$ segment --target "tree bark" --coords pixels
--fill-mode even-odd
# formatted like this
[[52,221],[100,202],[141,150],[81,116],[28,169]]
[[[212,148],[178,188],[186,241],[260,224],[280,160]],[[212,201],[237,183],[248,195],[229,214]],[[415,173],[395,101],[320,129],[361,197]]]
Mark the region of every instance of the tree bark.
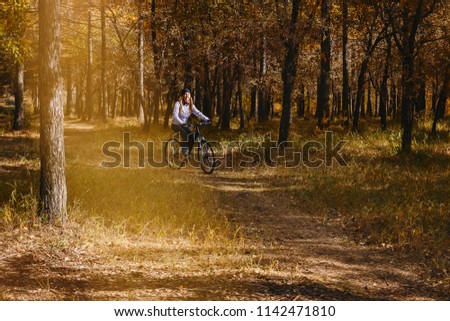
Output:
[[280,128],[279,132],[278,145],[280,145],[288,140],[289,134],[289,129],[291,120],[292,98],[292,91],[294,87],[294,84],[297,71],[297,60],[299,49],[299,38],[297,34],[297,23],[300,4],[300,0],[293,0],[291,18],[289,22],[289,36],[287,40],[284,44],[286,49],[284,63],[282,72],[283,90],[282,113],[280,123]]
[[208,118],[212,118],[211,105],[211,89],[210,75],[209,64],[207,60],[205,60],[203,75],[203,103],[202,101],[203,107],[203,112]]
[[41,163],[40,174],[40,213],[50,222],[66,221],[67,216],[67,194],[65,174],[64,125],[64,113],[62,99],[62,86],[60,66],[61,45],[60,0],[39,0],[39,97],[41,105],[40,112],[40,159]]
[[305,87],[303,83],[302,83],[300,87],[300,92],[297,101],[297,116],[300,117],[304,117],[305,113]]
[[438,121],[444,117],[445,113],[446,104],[448,97],[448,96],[450,89],[450,73],[449,69],[450,67],[447,67],[447,71],[445,75],[445,77],[436,108],[436,110],[432,128],[432,133],[436,133],[437,125]]
[[356,102],[354,110],[353,119],[353,124],[352,129],[353,131],[357,131],[358,123],[361,109],[362,105],[362,100],[364,88],[365,79],[365,75],[368,67],[368,58],[365,58],[362,63],[360,71],[358,76],[357,95]]
[[367,111],[368,117],[372,117],[373,115],[372,104],[372,100],[371,96],[372,94],[371,87],[371,83],[369,80],[368,84],[367,95]]
[[343,77],[342,98],[342,113],[344,120],[348,125],[349,121],[349,77],[348,72],[347,53],[348,31],[348,0],[342,0],[342,7],[343,5],[342,13],[343,17],[342,46],[343,44],[342,53]]
[[422,75],[421,79],[419,81],[418,92],[417,99],[415,103],[415,112],[419,114],[424,115],[426,107],[426,88],[425,75]]
[[159,50],[157,42],[157,35],[155,22],[156,12],[156,0],[152,0],[151,5],[151,17],[152,15],[151,23],[151,27],[153,58],[154,56],[154,68],[157,85],[154,92],[154,107],[153,122],[156,126],[159,122],[159,112],[162,105],[162,96],[161,73],[161,60],[159,56]]
[[318,90],[317,101],[317,107],[318,127],[323,130],[324,127],[324,121],[323,121],[325,114],[329,113],[329,105],[330,83],[331,55],[330,25],[330,0],[322,0],[321,16],[322,18],[322,32],[320,64],[320,74]]
[[107,122],[108,116],[108,103],[106,97],[107,97],[106,90],[106,59],[107,61],[106,54],[106,32],[105,9],[105,0],[101,0],[101,36],[102,40],[101,49],[102,60],[101,65],[101,95],[102,99],[101,100],[102,104],[100,108],[101,108],[101,117],[103,122]]
[[145,117],[144,113],[145,108],[144,85],[144,39],[143,26],[142,9],[142,5],[141,0],[138,0],[138,33],[138,83],[138,120],[142,123],[144,123],[144,120],[147,120],[147,126],[149,126],[149,121],[148,117]]
[[24,67],[23,63],[18,62],[20,63],[16,63],[15,69],[14,84],[15,109],[14,115],[13,126],[12,125],[13,130],[20,130],[24,129],[25,125],[25,113],[23,101],[24,97]]
[[258,97],[257,101],[258,105],[257,111],[258,117],[258,123],[262,123],[268,120],[268,111],[267,106],[266,95],[264,85],[264,80],[266,73],[267,69],[266,52],[266,40],[265,36],[262,36],[261,44],[260,67],[259,81],[258,92]]
[[240,130],[244,130],[245,128],[245,119],[243,107],[242,96],[242,85],[241,87],[242,79],[242,68],[239,62],[238,65],[238,79],[237,98],[239,107],[240,123]]
[[89,1],[88,20],[87,48],[88,53],[87,70],[86,94],[86,110],[87,114],[83,114],[83,120],[87,119],[92,121],[93,113],[93,65],[92,67],[93,61],[93,50],[92,27],[92,22],[91,1]]
[[233,79],[232,74],[231,67],[232,66],[228,65],[223,68],[223,106],[222,111],[220,117],[220,129],[225,130],[230,129],[230,112],[231,100],[233,89]]
[[390,64],[389,64],[391,57],[391,39],[388,35],[386,38],[386,56],[383,75],[380,87],[380,105],[379,110],[381,126],[382,131],[387,129],[387,118],[388,96],[388,92],[387,83],[388,81]]

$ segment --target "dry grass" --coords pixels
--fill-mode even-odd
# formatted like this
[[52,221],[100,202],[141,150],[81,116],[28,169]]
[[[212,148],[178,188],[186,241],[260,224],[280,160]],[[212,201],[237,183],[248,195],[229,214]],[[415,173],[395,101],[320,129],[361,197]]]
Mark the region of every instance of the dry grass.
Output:
[[[342,235],[342,231],[358,244],[411,254],[415,261],[431,268],[437,280],[448,280],[449,252],[449,215],[448,200],[450,173],[448,162],[450,158],[448,128],[441,125],[441,134],[435,137],[429,136],[429,122],[417,130],[414,155],[397,155],[401,132],[395,127],[386,132],[376,131],[377,124],[365,122],[359,135],[352,134],[334,124],[335,140],[348,139],[344,152],[349,167],[272,169],[263,165],[255,169],[219,171],[216,175],[207,177],[198,169],[189,168],[178,171],[137,167],[137,151],[131,153],[131,168],[104,169],[100,164],[105,158],[100,148],[107,141],[122,141],[123,132],[130,132],[132,140],[145,144],[150,138],[159,146],[172,132],[153,128],[150,133],[143,133],[134,120],[122,119],[106,125],[68,122],[66,128],[67,178],[70,222],[62,227],[43,226],[35,215],[38,181],[37,139],[35,129],[15,135],[5,131],[1,137],[5,151],[0,158],[1,191],[0,196],[0,246],[4,251],[0,265],[5,276],[14,279],[14,273],[2,267],[1,262],[30,265],[33,269],[20,271],[29,275],[28,294],[22,291],[19,282],[6,286],[0,284],[0,299],[209,299],[213,298],[292,299],[291,294],[278,296],[261,291],[261,279],[291,280],[320,293],[325,298],[358,299],[383,297],[381,293],[345,295],[351,285],[311,284],[305,281],[305,263],[291,263],[294,258],[279,256],[281,249],[270,237],[281,238],[269,230],[257,231],[258,227],[278,227],[279,221],[258,222],[259,216],[273,209],[274,213],[305,213],[315,218],[313,223]],[[271,122],[265,128],[254,123],[249,133],[206,130],[208,139],[223,142],[252,140],[262,142],[267,131],[276,132],[276,122]],[[323,134],[316,132],[313,122],[304,120],[293,123],[292,136],[294,143],[300,145],[309,140],[323,140]],[[165,291],[149,293],[140,287],[157,288],[169,283]],[[278,280],[269,286],[278,292]],[[322,275],[318,269],[315,282],[320,282]],[[221,282],[216,290],[210,282]],[[263,198],[266,207],[257,208]],[[286,232],[291,227],[286,220]],[[256,292],[248,290],[256,286]]]

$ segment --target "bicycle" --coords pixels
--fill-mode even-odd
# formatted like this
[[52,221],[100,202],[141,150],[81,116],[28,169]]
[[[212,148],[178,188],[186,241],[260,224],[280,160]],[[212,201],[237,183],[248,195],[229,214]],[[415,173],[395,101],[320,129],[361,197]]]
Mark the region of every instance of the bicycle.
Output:
[[[200,163],[200,167],[205,173],[210,174],[214,171],[216,162],[214,151],[211,144],[204,138],[200,131],[201,126],[209,125],[212,123],[209,121],[204,121],[194,124],[195,130],[193,131],[194,135],[194,145],[193,149],[197,148],[197,152]],[[182,159],[183,151],[179,139],[174,136],[178,136],[176,134],[166,142],[165,149],[165,153],[164,153],[166,161],[170,167],[175,169],[179,169],[185,165],[187,161],[191,160],[190,155],[185,155],[186,159]]]

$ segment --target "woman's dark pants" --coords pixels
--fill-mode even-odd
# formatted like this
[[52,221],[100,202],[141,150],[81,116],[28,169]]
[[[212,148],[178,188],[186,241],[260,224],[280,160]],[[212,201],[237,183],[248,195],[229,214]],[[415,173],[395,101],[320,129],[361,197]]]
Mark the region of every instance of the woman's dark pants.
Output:
[[174,132],[180,134],[181,138],[180,144],[183,148],[185,154],[188,150],[190,154],[192,148],[194,144],[194,134],[189,128],[185,126],[172,124],[171,127]]

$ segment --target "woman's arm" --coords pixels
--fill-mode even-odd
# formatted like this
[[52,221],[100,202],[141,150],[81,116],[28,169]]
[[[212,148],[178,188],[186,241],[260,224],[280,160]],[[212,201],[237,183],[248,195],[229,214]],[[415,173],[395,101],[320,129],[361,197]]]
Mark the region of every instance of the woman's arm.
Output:
[[199,118],[200,119],[204,121],[209,121],[210,119],[203,114],[194,106],[193,107],[193,114]]
[[172,123],[176,125],[182,125],[185,123],[180,119],[179,115],[180,109],[180,103],[177,101],[174,106],[173,111]]

